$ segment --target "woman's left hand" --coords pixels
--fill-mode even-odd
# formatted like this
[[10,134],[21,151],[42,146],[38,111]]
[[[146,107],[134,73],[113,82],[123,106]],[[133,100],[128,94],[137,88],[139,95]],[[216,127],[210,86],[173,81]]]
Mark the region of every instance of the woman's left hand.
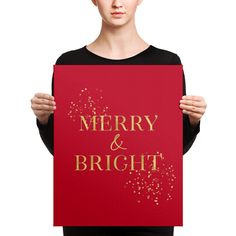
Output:
[[193,127],[197,125],[205,112],[207,105],[204,98],[200,96],[192,96],[186,95],[185,97],[184,95],[180,101],[180,107],[183,111],[183,113],[189,115],[190,123]]

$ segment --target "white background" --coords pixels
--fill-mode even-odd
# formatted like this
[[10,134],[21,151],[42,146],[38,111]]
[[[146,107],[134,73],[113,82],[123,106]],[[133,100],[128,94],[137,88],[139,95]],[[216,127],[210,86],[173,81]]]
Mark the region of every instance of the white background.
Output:
[[[96,8],[90,1],[80,0],[75,1],[45,0],[38,1],[24,0],[18,1],[9,0],[1,3],[0,14],[1,29],[0,62],[1,129],[0,134],[1,141],[0,158],[0,235],[7,236],[19,235],[30,236],[57,236],[62,235],[62,227],[53,227],[53,158],[43,144],[38,133],[34,116],[30,106],[30,100],[36,92],[51,92],[51,80],[53,65],[58,57],[65,51],[79,48],[93,41],[100,31],[100,17]],[[235,190],[236,175],[235,168],[236,164],[235,139],[236,130],[235,125],[236,109],[235,64],[236,42],[234,21],[236,23],[234,0],[200,0],[196,1],[182,0],[174,1],[144,0],[137,12],[136,20],[138,31],[145,41],[157,47],[169,50],[178,54],[181,58],[185,71],[187,83],[187,93],[204,96],[208,104],[207,110],[201,124],[201,131],[193,147],[184,157],[184,227],[175,228],[175,236],[236,235],[235,230],[236,195]]]

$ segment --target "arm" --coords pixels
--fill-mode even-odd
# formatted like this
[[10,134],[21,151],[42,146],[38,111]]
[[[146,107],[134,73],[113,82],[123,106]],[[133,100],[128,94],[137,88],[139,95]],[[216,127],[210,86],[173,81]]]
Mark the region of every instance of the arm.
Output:
[[[183,154],[185,154],[190,148],[194,142],[198,133],[200,132],[200,120],[196,126],[192,126],[190,122],[189,115],[185,114],[183,114]],[[183,75],[183,95],[186,95],[186,86],[184,72]]]
[[[197,135],[200,131],[200,120],[193,125],[192,126],[192,122],[190,122],[190,118],[188,114],[184,110],[183,113],[183,154],[185,154],[191,147],[195,140]],[[175,54],[174,53],[170,64],[175,65],[182,65],[181,61],[178,55]],[[186,94],[186,84],[184,72],[183,73],[183,96],[187,95]],[[184,108],[182,107],[180,106],[180,108]]]
[[[38,118],[36,118],[36,123],[39,130],[39,133],[43,142],[47,148],[49,152],[53,155],[54,155],[54,115],[53,113],[55,109],[53,111],[48,118],[48,121],[43,124],[40,122]],[[54,73],[52,76],[51,89],[51,93],[53,97],[54,95]],[[57,60],[55,64],[65,64],[63,60],[63,53]],[[54,97],[53,98],[54,100]]]
[[[54,141],[54,135],[53,137],[54,129],[54,113],[50,114],[50,115],[46,124],[41,124],[38,118],[36,118],[36,123],[39,130],[39,133],[43,142],[47,148],[49,152],[53,155],[54,153],[54,145],[53,147]],[[53,88],[53,75],[52,78],[52,96],[54,95]]]

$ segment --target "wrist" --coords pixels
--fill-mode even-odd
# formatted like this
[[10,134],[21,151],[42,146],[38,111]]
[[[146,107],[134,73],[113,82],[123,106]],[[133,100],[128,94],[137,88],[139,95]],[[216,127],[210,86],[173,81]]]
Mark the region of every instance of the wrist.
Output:
[[49,119],[48,115],[47,117],[37,117],[38,121],[41,125],[47,125]]
[[190,124],[192,128],[194,128],[199,124],[200,120],[201,119],[191,119],[191,117],[189,117]]

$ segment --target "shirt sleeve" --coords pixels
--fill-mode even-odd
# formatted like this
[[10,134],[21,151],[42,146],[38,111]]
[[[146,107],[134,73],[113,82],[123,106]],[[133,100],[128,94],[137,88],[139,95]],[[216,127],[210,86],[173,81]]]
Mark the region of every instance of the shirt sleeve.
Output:
[[48,123],[45,125],[41,124],[37,118],[36,119],[36,123],[39,130],[39,133],[43,142],[47,148],[49,152],[53,155],[54,154],[53,145],[54,141],[53,132],[54,128],[53,119],[53,114],[51,114],[49,118]]

